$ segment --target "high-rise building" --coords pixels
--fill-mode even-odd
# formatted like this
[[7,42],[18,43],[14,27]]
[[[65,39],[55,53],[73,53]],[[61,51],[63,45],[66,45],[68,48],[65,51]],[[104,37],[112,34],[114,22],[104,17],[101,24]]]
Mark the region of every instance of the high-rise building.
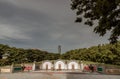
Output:
[[58,53],[61,54],[61,45],[58,45]]

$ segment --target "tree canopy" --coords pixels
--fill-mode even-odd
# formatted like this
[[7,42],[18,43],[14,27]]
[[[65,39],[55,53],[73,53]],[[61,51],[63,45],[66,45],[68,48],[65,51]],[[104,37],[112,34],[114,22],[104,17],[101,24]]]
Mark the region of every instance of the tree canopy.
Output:
[[99,34],[100,36],[104,36],[109,30],[111,33],[110,37],[109,39],[111,43],[116,43],[120,35],[120,0],[71,0],[72,4],[71,2],[71,9],[76,11],[76,15],[77,15],[75,23],[76,22],[80,22],[84,21],[82,20],[84,17],[85,21],[84,19],[85,24],[90,25],[88,26],[92,26],[95,25],[94,32]]
[[106,44],[95,46],[93,46],[89,48],[83,48],[79,49],[71,50],[63,54],[62,55],[62,59],[69,60],[78,60],[91,61],[96,62],[109,64],[120,65],[120,61],[119,63],[120,59],[120,42],[115,43],[117,44]]
[[59,54],[55,53],[50,53],[46,51],[44,51],[37,49],[25,49],[21,48],[11,47],[7,45],[0,44],[0,66],[7,65],[9,65],[13,63],[17,64],[18,63],[24,63],[35,62],[33,61],[39,62],[45,60],[54,60],[59,58]]
[[[120,42],[115,43],[117,44],[105,44],[103,45],[93,46],[89,48],[84,48],[72,50],[65,52],[67,53],[62,53],[61,55],[58,53],[50,53],[46,51],[44,51],[37,49],[26,49],[11,47],[7,45],[0,44],[0,66],[9,65],[13,63],[15,64],[26,63],[30,63],[35,61],[38,62],[45,60],[55,60],[59,59],[70,60],[80,60],[97,62],[102,63],[111,64],[120,65]],[[7,58],[3,58],[6,56],[7,54]]]

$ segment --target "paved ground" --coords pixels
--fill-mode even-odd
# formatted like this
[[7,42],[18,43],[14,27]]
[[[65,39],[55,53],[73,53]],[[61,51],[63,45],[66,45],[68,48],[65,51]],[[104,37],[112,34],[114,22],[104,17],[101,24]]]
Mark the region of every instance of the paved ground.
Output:
[[106,75],[94,73],[89,73],[85,74],[81,73],[82,74],[78,73],[39,73],[41,72],[37,73],[39,72],[35,73],[36,72],[32,73],[34,72],[30,72],[28,73],[10,73],[0,74],[0,79],[120,79],[120,75]]

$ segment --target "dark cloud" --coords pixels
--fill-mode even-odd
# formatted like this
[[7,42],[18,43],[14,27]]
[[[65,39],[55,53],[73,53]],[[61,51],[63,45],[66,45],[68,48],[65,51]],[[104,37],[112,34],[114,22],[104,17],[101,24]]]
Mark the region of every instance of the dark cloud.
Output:
[[73,49],[87,47],[94,45],[95,45],[108,42],[107,40],[108,36],[107,34],[104,38],[102,38],[92,32],[93,29],[90,27],[86,26],[83,24],[78,24],[74,23],[75,17],[74,11],[70,10],[70,1],[66,0],[1,0],[0,3],[0,39],[1,39],[0,43],[8,44],[9,45],[18,47],[23,48],[38,48],[52,52],[57,52],[57,46],[62,44],[63,52]]

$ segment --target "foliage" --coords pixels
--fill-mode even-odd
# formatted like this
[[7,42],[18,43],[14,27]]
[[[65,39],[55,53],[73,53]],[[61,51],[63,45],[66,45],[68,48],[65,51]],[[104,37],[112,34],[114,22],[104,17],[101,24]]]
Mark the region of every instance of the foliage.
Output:
[[87,25],[91,26],[95,25],[94,32],[99,34],[101,36],[105,35],[107,31],[111,31],[111,35],[109,39],[112,42],[110,43],[115,43],[120,35],[120,0],[71,0],[72,4],[71,2],[71,9],[76,11],[76,13],[77,17],[76,22],[82,22],[83,17],[86,20],[84,20]]
[[84,48],[72,50],[67,52],[63,54],[62,53],[62,58],[67,60],[68,59],[73,59],[74,61],[74,59],[87,61],[91,61],[96,62],[109,64],[120,65],[120,61],[119,63],[120,59],[120,42],[117,42],[119,43],[112,45],[114,44],[107,44],[103,45],[105,44],[101,45],[95,46],[88,48]]
[[[42,51],[38,49],[24,49],[20,48],[10,47],[7,45],[0,44],[0,66],[7,65],[11,65],[13,63],[18,64],[22,63],[26,63],[30,62],[30,63],[35,61],[40,62],[38,61],[48,60],[52,60],[59,59],[59,55],[55,53],[49,53],[45,51]],[[2,57],[6,56],[5,57],[7,56],[7,58],[2,58]]]
[[[38,62],[45,60],[55,60],[59,59],[70,60],[76,60],[89,61],[101,63],[111,64],[116,65],[120,65],[120,42],[119,42],[115,44],[106,44],[95,46],[93,46],[89,48],[84,48],[72,50],[69,51],[60,55],[61,54],[55,53],[51,53],[44,51],[42,51],[38,49],[24,49],[12,47],[10,47],[7,45],[0,44],[0,54],[1,52],[0,66],[9,65],[11,65],[13,63],[17,64],[26,63],[30,63],[35,61]],[[2,56],[7,56],[7,58],[2,58]]]

